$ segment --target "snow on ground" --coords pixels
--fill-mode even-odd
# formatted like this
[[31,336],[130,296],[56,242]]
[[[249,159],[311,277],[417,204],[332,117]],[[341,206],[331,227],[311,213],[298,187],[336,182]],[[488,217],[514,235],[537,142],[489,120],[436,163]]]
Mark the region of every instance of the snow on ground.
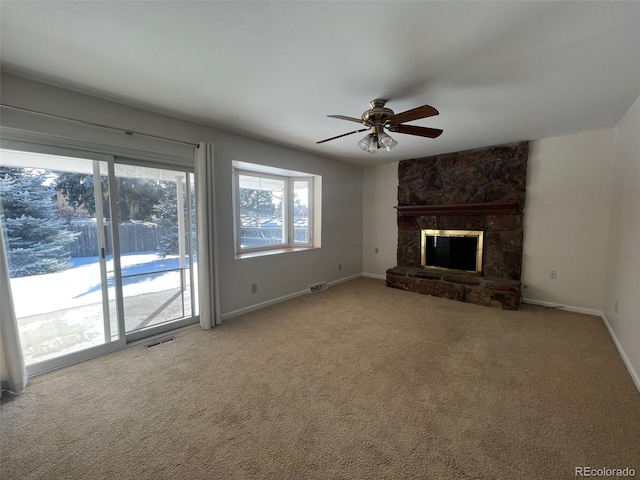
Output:
[[[74,258],[70,269],[62,272],[11,279],[11,286],[26,364],[31,364],[115,340],[117,333],[113,265],[112,259],[108,258],[107,267],[109,310],[107,320],[109,327],[105,331],[105,321],[103,313],[99,258],[95,257]],[[187,284],[182,289],[180,284],[179,259],[175,257],[162,258],[152,253],[123,255],[121,261],[123,280],[125,327],[127,332],[179,318],[185,314],[190,315],[190,291]]]
[[[72,259],[72,267],[66,271],[11,279],[11,285],[16,315],[19,319],[27,317],[87,305],[102,303],[102,296],[99,260],[97,256]],[[125,297],[178,288],[180,280],[179,272],[153,273],[159,271],[179,268],[179,259],[175,256],[162,258],[153,253],[122,255],[121,260],[123,276],[135,275],[132,277],[123,279],[123,292]],[[113,262],[109,256],[107,264],[107,269],[109,300],[115,300]]]

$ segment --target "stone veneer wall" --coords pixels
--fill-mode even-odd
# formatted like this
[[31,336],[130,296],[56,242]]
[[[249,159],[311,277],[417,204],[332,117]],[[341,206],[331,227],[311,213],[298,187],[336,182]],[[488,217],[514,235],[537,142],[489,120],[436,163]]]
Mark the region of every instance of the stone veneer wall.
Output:
[[[523,216],[525,197],[528,142],[517,143],[402,161],[399,168],[398,206],[481,204],[512,202],[517,205],[516,213],[500,215],[475,214],[415,215],[398,215],[398,231],[397,266],[387,271],[387,282],[389,286],[506,309],[516,309],[519,302],[522,258]],[[467,229],[484,231],[483,276],[451,274],[421,268],[421,240],[420,233],[421,229]]]

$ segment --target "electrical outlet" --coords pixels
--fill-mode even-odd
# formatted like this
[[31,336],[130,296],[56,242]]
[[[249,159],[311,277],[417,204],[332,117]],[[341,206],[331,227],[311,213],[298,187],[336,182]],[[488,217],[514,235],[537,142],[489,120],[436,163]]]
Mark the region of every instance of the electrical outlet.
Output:
[[557,277],[557,271],[553,270],[550,270],[549,273],[549,278],[552,279],[556,279]]
[[251,293],[253,294],[257,293],[257,283],[252,283],[251,286]]
[[379,250],[376,246],[374,253],[377,254],[379,253]]

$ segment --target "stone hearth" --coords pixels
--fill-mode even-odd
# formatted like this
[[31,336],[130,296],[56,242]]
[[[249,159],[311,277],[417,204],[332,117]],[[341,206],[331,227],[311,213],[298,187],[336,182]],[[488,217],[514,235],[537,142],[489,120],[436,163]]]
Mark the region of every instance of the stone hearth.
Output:
[[393,287],[429,295],[488,306],[511,310],[517,309],[520,293],[520,282],[511,280],[492,280],[484,277],[436,272],[419,268],[395,267],[387,271],[387,285]]
[[[399,163],[398,212],[398,233],[397,266],[387,271],[387,284],[392,287],[504,309],[516,309],[519,303],[522,256],[523,218],[526,184],[526,172],[528,152],[528,141],[512,144],[403,161]],[[422,229],[459,229],[484,231],[483,276],[456,274],[428,269],[421,266],[421,240],[420,233]]]

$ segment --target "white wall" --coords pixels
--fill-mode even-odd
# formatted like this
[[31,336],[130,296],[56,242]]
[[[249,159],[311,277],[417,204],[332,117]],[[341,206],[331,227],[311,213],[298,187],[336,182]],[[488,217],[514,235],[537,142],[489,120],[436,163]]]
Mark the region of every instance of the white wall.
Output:
[[[397,265],[397,218],[396,211],[393,207],[397,205],[398,172],[398,161],[364,168],[363,180],[363,198],[364,206],[363,229],[363,274],[384,279],[386,270]],[[377,247],[378,253],[374,252]]]
[[[596,311],[601,311],[605,281],[605,257],[611,189],[611,154],[613,146],[613,130],[602,130],[540,140],[531,142],[528,163],[524,226],[523,270],[522,278],[524,298]],[[549,279],[549,270],[557,271],[557,279]]]
[[[221,309],[224,314],[304,290],[311,284],[321,281],[333,281],[362,273],[362,168],[189,122],[10,75],[3,74],[1,87],[2,103],[177,139],[189,142],[207,141],[213,144],[216,163],[219,236]],[[232,160],[255,163],[321,175],[323,188],[322,220],[322,248],[306,251],[239,260],[234,259],[232,209]],[[186,148],[161,141],[146,140],[63,121],[59,121],[3,109],[1,123],[5,126],[132,148],[144,148],[157,152],[178,154]],[[258,283],[258,293],[250,294],[250,283]],[[342,264],[342,270],[338,271],[338,264]]]
[[640,390],[640,202],[640,96],[615,129],[612,192],[610,210],[610,231],[607,248],[607,269],[605,279],[604,313],[629,369],[635,377],[636,384]]

